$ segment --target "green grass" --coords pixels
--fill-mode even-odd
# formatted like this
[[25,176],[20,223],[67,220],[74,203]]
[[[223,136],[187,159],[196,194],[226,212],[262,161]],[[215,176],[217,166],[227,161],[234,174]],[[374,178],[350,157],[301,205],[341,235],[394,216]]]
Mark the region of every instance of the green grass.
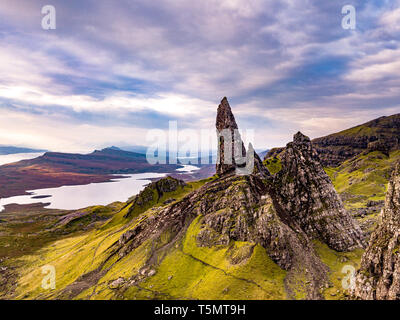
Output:
[[[123,218],[129,209],[129,205],[124,207],[123,204],[113,204],[110,208],[98,206],[87,208],[89,215],[76,219],[61,227],[54,229],[57,218],[50,219],[50,222],[45,220],[42,224],[18,224],[12,228],[8,227],[7,231],[13,230],[8,237],[0,237],[0,244],[4,244],[0,249],[9,250],[3,254],[8,256],[7,264],[17,267],[18,279],[18,285],[16,295],[12,298],[23,299],[48,299],[57,297],[63,289],[75,281],[82,275],[103,265],[110,253],[108,248],[119,239],[122,234],[137,224],[139,220],[156,213],[150,209],[128,220]],[[100,282],[103,287],[107,280],[119,275],[131,275],[138,270],[133,267],[142,263],[142,258],[146,256],[139,247],[125,258],[117,262],[116,255],[105,266],[112,267]],[[192,191],[217,178],[215,177],[188,183],[186,187],[167,194],[157,201],[157,205],[163,205],[164,200],[173,196],[177,201]],[[43,265],[53,265],[56,270],[56,290],[47,291],[41,288],[41,282],[43,278],[41,271]],[[34,232],[51,227],[55,230],[44,235],[40,233],[37,238],[37,244],[34,243],[35,238],[28,239],[27,231]],[[92,222],[93,217],[101,220],[110,217],[114,217],[108,222],[97,221],[93,229],[77,232]],[[19,241],[15,241],[17,237],[24,238],[24,244],[30,248],[26,251],[19,249]],[[165,236],[160,240],[166,242],[169,238]],[[105,289],[104,294],[112,294]]]
[[136,287],[132,288],[126,292],[127,298],[134,298],[141,292],[145,298],[155,298],[196,299],[285,299],[286,296],[283,283],[286,273],[273,262],[261,246],[245,242],[233,242],[226,246],[217,246],[210,248],[197,246],[196,236],[200,230],[202,216],[198,216],[190,226],[180,247],[172,249],[158,267],[155,275],[141,284],[141,290]]
[[347,196],[346,207],[353,208],[365,207],[368,200],[384,200],[388,181],[395,162],[400,159],[400,151],[391,152],[389,157],[378,151],[366,154],[362,154],[352,159],[345,161],[341,166],[334,168],[326,168],[325,170],[330,177],[335,187],[339,194],[344,194]]
[[350,252],[337,252],[331,249],[325,244],[318,241],[313,241],[314,247],[319,257],[321,258],[322,262],[328,266],[330,270],[329,277],[331,283],[331,287],[325,289],[323,293],[326,300],[332,300],[345,299],[349,292],[348,290],[343,288],[342,282],[346,275],[343,271],[343,267],[348,266],[348,265],[354,267],[356,271],[360,266],[361,257],[364,251],[363,249],[357,249]]
[[279,157],[270,157],[272,158],[265,159],[263,162],[264,166],[267,167],[267,168],[272,175],[276,174],[278,172],[282,169],[282,166],[281,161]]

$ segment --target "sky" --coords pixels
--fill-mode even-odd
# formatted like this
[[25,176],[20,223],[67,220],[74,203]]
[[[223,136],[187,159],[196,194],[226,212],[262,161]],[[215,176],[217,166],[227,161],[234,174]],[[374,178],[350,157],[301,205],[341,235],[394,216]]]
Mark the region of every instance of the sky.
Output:
[[[67,152],[86,152],[113,145],[120,146],[147,145],[149,130],[168,130],[169,121],[177,121],[178,130],[214,130],[217,105],[224,96],[228,98],[240,129],[254,131],[253,145],[259,149],[285,145],[298,130],[313,138],[339,131],[379,117],[400,112],[400,0],[355,1],[287,0],[121,0],[117,1],[103,0],[2,0],[0,6],[0,144],[39,148]],[[56,30],[42,29],[42,7],[51,4],[56,10]],[[352,30],[342,28],[342,8],[347,4],[356,8],[356,28]]]

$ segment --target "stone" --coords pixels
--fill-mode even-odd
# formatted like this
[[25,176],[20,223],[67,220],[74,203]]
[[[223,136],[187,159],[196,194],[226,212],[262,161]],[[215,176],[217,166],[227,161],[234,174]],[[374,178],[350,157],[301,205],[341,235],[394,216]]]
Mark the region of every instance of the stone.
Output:
[[398,162],[395,167],[388,185],[384,208],[381,213],[380,222],[375,230],[371,235],[368,247],[362,257],[361,266],[356,275],[354,294],[356,298],[368,300],[400,300],[400,162]]
[[353,218],[345,209],[341,199],[334,188],[333,184],[320,163],[318,154],[308,137],[299,132],[294,135],[294,141],[287,144],[286,149],[280,154],[282,168],[274,177],[274,183],[275,193],[281,205],[300,226],[311,239],[318,239],[328,244],[328,246],[337,251],[347,251],[364,246],[364,235],[356,221]]
[[[154,202],[159,200],[165,193],[172,192],[184,187],[186,184],[184,181],[168,176],[157,181],[151,183],[144,188],[132,201],[132,205],[131,207],[124,217],[129,218],[133,213],[136,207],[145,208],[150,205]],[[165,200],[164,204],[168,204],[176,200],[174,199],[170,199],[166,201]]]
[[113,281],[109,284],[109,287],[112,289],[116,289],[120,287],[125,283],[125,279],[121,277]]
[[[225,96],[218,107],[217,111],[216,124],[216,128],[218,136],[218,157],[216,167],[216,174],[221,175],[234,171],[236,168],[235,153],[245,158],[246,152],[244,145],[238,132],[238,127],[230,106],[228,101]],[[224,141],[223,134],[224,129],[230,136],[230,141]],[[229,149],[225,150],[226,148],[225,144],[230,145]]]

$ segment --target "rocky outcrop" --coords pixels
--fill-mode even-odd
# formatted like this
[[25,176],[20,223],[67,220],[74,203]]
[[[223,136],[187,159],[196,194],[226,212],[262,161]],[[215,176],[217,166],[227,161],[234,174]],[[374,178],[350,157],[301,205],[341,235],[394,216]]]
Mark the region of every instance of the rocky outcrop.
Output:
[[261,159],[250,144],[247,152],[240,135],[236,121],[228,101],[226,97],[224,97],[217,109],[216,127],[218,138],[218,154],[216,168],[216,173],[219,175],[223,175],[234,171],[238,174],[246,174],[257,173],[263,175],[268,175],[268,172],[263,167]]
[[362,258],[360,270],[356,274],[354,295],[358,298],[368,300],[372,299],[383,300],[400,300],[400,161],[396,166],[389,183],[385,202],[385,206],[382,211],[379,224],[377,228],[372,234],[367,248]]
[[351,158],[363,152],[375,151],[376,150],[386,153],[393,150],[398,150],[400,147],[400,114],[396,114],[388,117],[381,117],[356,127],[333,134],[325,137],[314,139],[313,143],[321,157],[323,166],[338,166],[346,160]]
[[122,235],[114,250],[122,257],[141,245],[145,241],[159,237],[167,231],[176,242],[182,238],[187,228],[197,216],[201,216],[201,228],[197,236],[197,245],[211,247],[220,245],[227,246],[232,241],[245,241],[261,244],[271,258],[282,268],[289,271],[287,288],[295,287],[297,283],[294,279],[298,273],[310,284],[307,294],[308,299],[318,299],[322,298],[320,291],[326,286],[328,269],[319,259],[314,251],[312,244],[299,225],[282,209],[274,198],[268,194],[268,185],[257,175],[240,176],[229,174],[220,179],[208,183],[198,190],[190,194],[182,200],[162,210],[156,215],[145,215],[135,227]]
[[218,137],[218,156],[216,168],[216,173],[220,175],[230,172],[236,169],[237,165],[237,156],[246,157],[246,151],[238,131],[238,127],[232,112],[228,101],[226,97],[224,97],[217,109],[216,126]]
[[169,176],[156,181],[151,183],[144,188],[132,201],[132,205],[125,217],[126,218],[130,217],[136,208],[144,209],[155,204],[164,194],[175,191],[185,186],[186,184],[184,181],[170,177]]
[[328,244],[328,246],[337,251],[346,251],[363,246],[364,237],[360,228],[353,218],[346,211],[340,198],[334,188],[333,184],[321,165],[319,161],[318,155],[309,138],[299,132],[294,136],[294,140],[286,146],[285,151],[280,154],[282,168],[274,177],[274,184],[279,201],[282,206],[301,227],[308,236],[312,239],[319,239]]

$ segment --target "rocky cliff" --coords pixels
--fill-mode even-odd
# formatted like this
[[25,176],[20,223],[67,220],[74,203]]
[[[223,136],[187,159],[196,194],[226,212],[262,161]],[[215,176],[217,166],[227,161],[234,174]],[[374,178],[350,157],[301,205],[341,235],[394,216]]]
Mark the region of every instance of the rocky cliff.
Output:
[[396,166],[389,183],[385,202],[385,206],[381,214],[379,225],[372,234],[367,248],[362,258],[361,267],[356,276],[354,295],[362,299],[368,299],[389,300],[400,299],[400,201],[400,161]]
[[[349,293],[343,286],[343,266],[358,266],[363,250],[364,237],[357,224],[346,211],[322,166],[318,152],[311,140],[298,132],[287,146],[281,149],[279,158],[272,158],[262,163],[250,144],[246,149],[241,139],[221,141],[219,153],[223,155],[238,146],[239,156],[230,163],[219,162],[217,166],[218,174],[203,180],[185,182],[168,177],[150,184],[138,195],[123,203],[115,203],[105,207],[97,206],[75,212],[49,213],[50,220],[30,215],[29,219],[37,219],[37,225],[30,224],[28,236],[20,236],[26,229],[26,212],[20,208],[24,219],[17,225],[12,215],[2,216],[2,229],[10,234],[0,252],[0,298],[17,299],[238,299],[344,299]],[[357,297],[362,298],[397,298],[398,287],[397,232],[399,226],[396,214],[399,207],[399,167],[391,182],[382,223],[373,236],[357,277]],[[360,155],[358,161],[346,161],[345,172],[331,168],[327,172],[345,185],[337,184],[338,189],[355,187],[371,194],[370,205],[375,208],[377,192],[370,185],[384,184],[386,180],[380,178],[375,171],[391,166],[393,159],[381,153],[386,150],[380,143],[371,143],[368,159]],[[235,131],[238,127],[226,97],[218,108],[216,125],[218,133]],[[57,269],[57,287],[53,290],[45,290],[40,286],[43,276],[40,266],[51,265]],[[40,246],[26,252],[22,243],[40,243]],[[14,250],[23,257],[13,258]],[[63,236],[57,238],[54,229]],[[4,274],[4,256],[7,264]]]

